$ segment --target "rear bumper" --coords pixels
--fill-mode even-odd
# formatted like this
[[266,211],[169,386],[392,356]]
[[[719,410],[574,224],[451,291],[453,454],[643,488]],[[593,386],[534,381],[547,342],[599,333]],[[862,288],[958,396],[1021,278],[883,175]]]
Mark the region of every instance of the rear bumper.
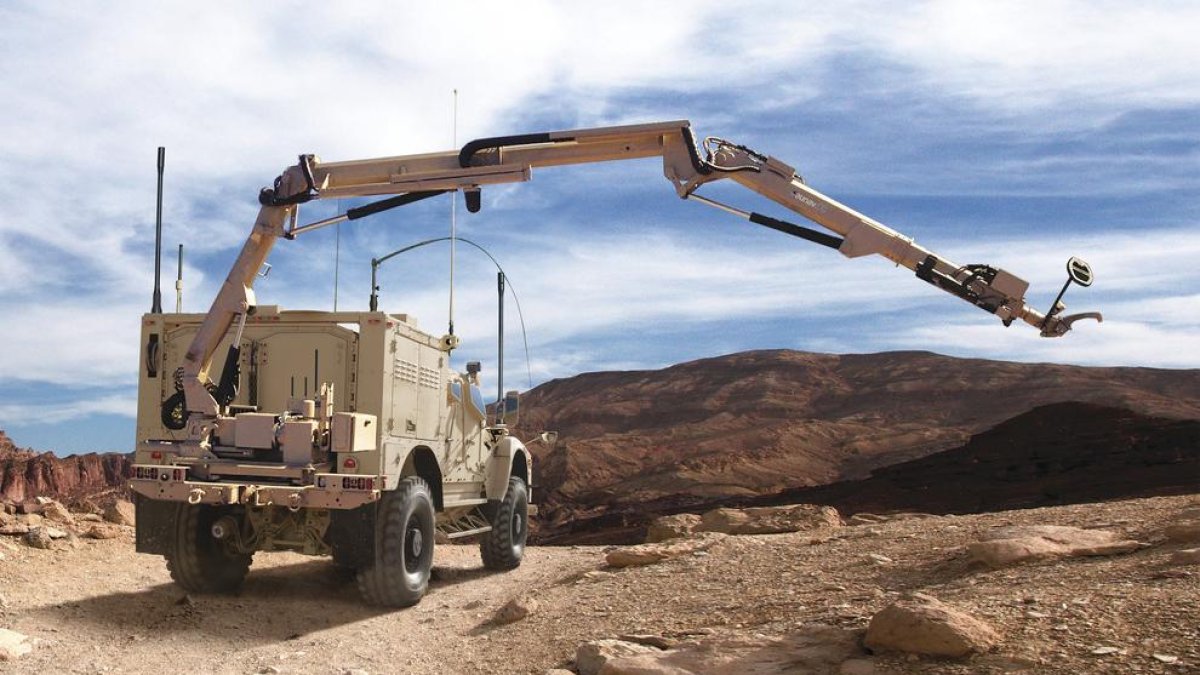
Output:
[[310,508],[351,509],[380,499],[382,480],[378,478],[341,474],[315,474],[313,485],[298,486],[244,482],[213,482],[188,480],[186,468],[175,466],[134,465],[135,477],[127,481],[131,490],[150,499],[195,504],[238,504],[254,506],[279,506],[294,509]]

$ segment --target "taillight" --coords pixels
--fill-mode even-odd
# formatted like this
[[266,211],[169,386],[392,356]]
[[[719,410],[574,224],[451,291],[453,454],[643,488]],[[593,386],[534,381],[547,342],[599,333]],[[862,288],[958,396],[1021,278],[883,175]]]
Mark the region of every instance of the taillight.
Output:
[[155,450],[150,453],[151,458],[155,460],[160,460],[163,458],[163,454],[160,450]]
[[344,460],[343,464],[343,468],[348,469],[357,469],[357,461],[353,457],[349,457]]

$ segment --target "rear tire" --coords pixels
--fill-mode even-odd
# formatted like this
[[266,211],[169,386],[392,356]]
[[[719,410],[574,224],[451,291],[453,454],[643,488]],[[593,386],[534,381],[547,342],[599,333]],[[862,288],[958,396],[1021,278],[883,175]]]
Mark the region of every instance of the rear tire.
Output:
[[181,504],[176,512],[174,536],[165,555],[168,569],[173,580],[187,591],[202,593],[229,593],[240,587],[248,571],[253,555],[231,552],[225,543],[212,537],[212,525],[227,511],[216,507],[205,505],[189,505]]
[[393,607],[404,607],[417,604],[426,591],[432,567],[434,547],[434,508],[429,486],[423,479],[414,476],[403,479],[396,490],[385,493],[378,504],[374,534],[374,561],[369,565],[358,570],[357,576],[358,586],[363,599],[369,604]]
[[515,477],[510,479],[507,492],[496,508],[492,520],[492,530],[486,534],[480,543],[481,556],[485,567],[490,570],[510,570],[520,566],[528,534],[528,494],[524,481]]

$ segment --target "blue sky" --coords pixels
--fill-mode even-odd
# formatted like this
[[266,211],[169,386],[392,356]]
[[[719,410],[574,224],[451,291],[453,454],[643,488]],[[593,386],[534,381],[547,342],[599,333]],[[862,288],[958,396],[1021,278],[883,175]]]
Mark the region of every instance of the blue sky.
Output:
[[[1104,325],[1083,324],[1062,340],[1044,340],[1025,326],[1009,327],[879,259],[850,259],[676,198],[657,161],[540,170],[531,183],[486,190],[481,214],[458,213],[459,233],[487,247],[506,268],[524,309],[531,357],[527,365],[510,302],[507,381],[516,387],[590,370],[648,368],[745,349],[788,348],[840,353],[919,348],[954,355],[1038,362],[1200,368],[1200,196],[1200,47],[1194,39],[1200,8],[1183,2],[691,2],[685,3],[397,3],[385,11],[368,2],[260,7],[245,3],[107,3],[101,13],[63,2],[9,2],[0,7],[0,279],[0,425],[21,445],[59,453],[132,449],[138,320],[151,301],[156,146],[167,146],[165,248],[185,244],[185,310],[204,310],[252,224],[258,191],[304,151],[332,161],[451,149],[455,144],[452,90],[458,94],[457,142],[481,136],[685,118],[702,135],[718,135],[778,157],[799,169],[810,185],[909,235],[953,261],[997,264],[1032,282],[1028,299],[1043,310],[1059,289],[1067,256],[1091,261],[1097,285],[1067,294],[1070,311],[1103,310]],[[370,258],[448,231],[449,202],[442,198],[341,227],[339,309],[366,308]],[[332,308],[335,232],[330,229],[275,248],[272,275],[256,287],[260,302],[292,308]],[[441,335],[447,323],[448,248],[436,244],[395,259],[382,269],[383,308],[414,314],[428,331]],[[455,362],[480,359],[495,373],[494,270],[482,253],[459,249],[455,325],[464,342]],[[794,221],[779,209],[734,186],[710,191],[724,200]],[[304,207],[303,223],[353,204],[330,202]],[[173,309],[172,283],[166,281],[163,305]]]

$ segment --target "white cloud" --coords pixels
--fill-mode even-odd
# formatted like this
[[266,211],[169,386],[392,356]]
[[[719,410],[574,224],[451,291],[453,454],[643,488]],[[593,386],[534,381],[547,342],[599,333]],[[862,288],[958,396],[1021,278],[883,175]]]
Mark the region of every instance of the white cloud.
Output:
[[6,421],[10,423],[29,421],[33,421],[40,425],[55,424],[81,419],[94,415],[110,415],[132,416],[137,404],[136,396],[127,395],[103,395],[89,397],[79,400],[48,404],[44,403],[33,405],[8,402],[0,403],[0,423]]
[[[1199,45],[1190,34],[1200,10],[1181,3],[1015,2],[839,3],[827,6],[706,0],[678,6],[620,1],[587,6],[530,0],[522,3],[350,3],[282,7],[241,3],[108,3],[102,12],[56,2],[0,6],[0,97],[6,102],[0,125],[0,340],[0,381],[26,380],[70,388],[90,381],[133,382],[138,314],[148,306],[155,146],[167,145],[166,248],[186,242],[187,309],[204,308],[254,218],[256,191],[303,150],[334,160],[445,149],[452,144],[451,89],[459,89],[458,138],[531,131],[530,124],[591,125],[632,121],[647,114],[686,118],[685,100],[721,101],[707,109],[702,133],[734,134],[764,114],[802,109],[810,99],[834,99],[847,119],[869,119],[882,111],[855,98],[860,89],[928,99],[930,120],[889,120],[899,130],[913,121],[938,132],[937,104],[964,100],[979,112],[962,134],[999,129],[1016,138],[1098,128],[1134,110],[1187,109],[1200,104]],[[487,204],[500,215],[526,212],[558,221],[522,241],[513,231],[489,238],[518,283],[536,344],[580,342],[572,356],[539,356],[539,374],[560,375],[595,364],[641,364],[584,344],[597,334],[640,322],[700,324],[791,313],[834,323],[904,311],[918,324],[959,315],[943,308],[956,302],[878,261],[844,261],[835,254],[772,241],[718,252],[708,232],[686,241],[669,234],[602,236],[581,228],[600,224],[575,202],[604,191],[619,205],[630,184],[658,171],[597,167],[570,181],[489,191]],[[1185,342],[1194,335],[1195,274],[1179,261],[1196,259],[1200,243],[1182,229],[1168,230],[1151,216],[1147,232],[1094,234],[1075,225],[1042,238],[976,233],[979,239],[928,243],[956,261],[994,261],[1029,279],[1048,301],[1060,281],[1062,259],[1073,252],[1089,259],[1098,271],[1097,287],[1068,297],[1074,308],[1095,301],[1111,321],[1067,337],[1089,352],[1068,361],[1151,363],[1150,347],[1187,365]],[[921,181],[945,193],[974,192],[1000,178],[1034,191],[1043,180],[1077,194],[1187,186],[1194,156],[1140,150],[1115,161],[1101,148],[1092,153],[1026,158],[913,157]],[[314,238],[277,252],[294,281],[271,279],[259,286],[265,302],[328,307],[329,241]],[[438,333],[446,318],[442,267],[434,272],[385,278],[385,295]],[[944,339],[935,331],[856,336],[860,350],[892,345],[983,352],[973,332],[995,329],[983,315]],[[343,295],[365,305],[365,261],[405,235],[360,233],[344,240]],[[491,293],[485,266],[463,276],[459,329],[490,341]],[[758,129],[754,144],[791,162],[784,152],[810,140],[804,128]],[[880,177],[897,172],[883,136],[858,149]],[[1014,326],[1006,354],[1064,354],[1026,345]],[[648,232],[688,217],[647,212],[641,225]],[[834,167],[849,145],[815,148]],[[884,178],[860,184],[863,191],[890,189]],[[1162,142],[1186,145],[1189,135],[1175,133]],[[839,345],[828,336],[814,336],[812,345]],[[833,174],[818,182],[862,181]]]

